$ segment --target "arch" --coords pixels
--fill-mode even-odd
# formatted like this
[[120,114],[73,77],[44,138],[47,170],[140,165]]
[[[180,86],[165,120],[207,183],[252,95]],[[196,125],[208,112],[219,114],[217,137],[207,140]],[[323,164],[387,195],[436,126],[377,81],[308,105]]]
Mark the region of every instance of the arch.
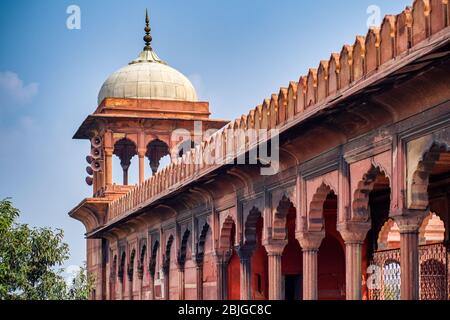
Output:
[[184,267],[186,261],[187,247],[190,234],[191,233],[189,229],[188,230],[187,228],[183,234],[181,242],[180,247],[178,258],[178,263],[181,268],[185,268]]
[[383,225],[378,235],[377,242],[377,246],[378,250],[382,250],[393,249],[399,248],[400,244],[400,231],[398,226],[393,219],[388,219]]
[[169,155],[169,148],[167,144],[163,141],[158,139],[153,140],[147,144],[146,149],[146,154],[145,154],[149,161],[151,170],[152,170],[152,174],[155,175],[159,168],[161,159],[166,156]]
[[286,221],[289,210],[294,205],[286,194],[284,194],[279,202],[277,206],[273,217],[272,232],[273,232],[272,237],[275,240],[285,240],[287,235]]
[[128,172],[131,165],[131,160],[137,153],[137,145],[131,140],[125,137],[115,142],[113,150],[113,154],[120,159],[120,164],[122,168],[123,172],[123,185],[128,185]]
[[257,227],[258,219],[262,217],[262,215],[259,209],[255,207],[253,207],[250,211],[245,223],[245,229],[244,233],[245,237],[245,241],[244,245],[252,248],[256,246],[257,240]]
[[207,235],[210,229],[209,223],[205,222],[200,233],[200,234],[197,245],[196,256],[196,260],[197,264],[199,264],[203,263],[204,257],[205,243]]
[[118,275],[120,280],[123,281],[125,268],[126,258],[126,254],[125,252],[126,251],[122,252],[119,266],[118,271]]
[[353,194],[352,209],[352,217],[353,221],[364,222],[370,221],[369,200],[369,196],[371,191],[378,185],[385,186],[390,185],[390,181],[384,171],[383,171],[377,166],[372,165],[368,172],[363,175],[362,179],[358,183],[357,187]]
[[173,235],[170,235],[166,243],[165,252],[163,262],[163,270],[165,274],[169,274],[168,273],[170,269],[170,260],[171,250],[174,239]]
[[136,254],[136,250],[134,249],[133,249],[130,255],[129,263],[128,264],[127,273],[129,281],[131,281],[133,280],[134,270],[134,263]]
[[419,245],[425,245],[439,243],[443,243],[445,240],[446,228],[445,223],[436,213],[430,212],[428,216],[424,219],[420,228],[419,229]]
[[234,245],[235,240],[234,237],[235,229],[236,225],[234,219],[230,216],[228,216],[225,220],[222,226],[220,234],[219,249],[223,250],[224,251],[229,251]]
[[324,204],[329,194],[332,193],[334,194],[334,190],[330,186],[324,182],[323,182],[316,191],[312,198],[309,208],[308,217],[308,230],[313,232],[318,231],[322,231],[324,228],[324,217],[323,213],[324,209]]
[[156,240],[153,245],[150,258],[149,267],[149,271],[152,277],[154,277],[156,269],[157,255],[157,254],[159,247],[159,241]]
[[436,168],[436,164],[440,162],[444,166],[449,167],[450,163],[450,150],[447,144],[442,144],[434,142],[430,148],[422,156],[416,167],[412,176],[410,188],[411,188],[411,200],[410,209],[426,209],[429,205],[428,192],[429,180],[430,176]]
[[147,248],[145,244],[143,244],[141,248],[140,253],[138,267],[138,275],[141,280],[143,278],[144,270],[145,259],[147,252]]

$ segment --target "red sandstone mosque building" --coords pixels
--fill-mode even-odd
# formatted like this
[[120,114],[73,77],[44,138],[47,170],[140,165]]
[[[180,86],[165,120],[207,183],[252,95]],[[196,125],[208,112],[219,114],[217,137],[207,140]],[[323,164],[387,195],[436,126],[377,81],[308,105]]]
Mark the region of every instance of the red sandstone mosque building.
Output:
[[[198,101],[195,89],[186,77],[159,58],[152,48],[148,16],[146,20],[145,48],[136,59],[109,77],[100,90],[97,109],[81,125],[73,138],[91,140],[87,183],[93,186],[93,196],[82,201],[69,214],[86,226],[88,271],[96,278],[92,299],[197,299],[294,300],[335,299],[370,300],[423,299],[446,300],[450,297],[450,254],[448,250],[450,197],[450,7],[448,0],[417,0],[398,15],[386,15],[380,28],[371,28],[365,36],[357,36],[353,45],[344,45],[341,52],[331,54],[330,58],[266,99],[258,106],[232,122],[210,119],[209,103]],[[276,139],[278,160],[265,161],[258,150],[263,145],[275,145]],[[128,185],[130,159],[138,158],[139,184]],[[124,181],[113,181],[112,158],[119,157]],[[275,164],[278,170],[270,175],[261,174],[261,170]],[[170,164],[160,170],[160,158],[170,156]],[[236,162],[239,157],[247,161],[253,151],[257,161]],[[145,170],[151,170],[152,176],[145,180]],[[185,135],[173,137],[174,130]]]

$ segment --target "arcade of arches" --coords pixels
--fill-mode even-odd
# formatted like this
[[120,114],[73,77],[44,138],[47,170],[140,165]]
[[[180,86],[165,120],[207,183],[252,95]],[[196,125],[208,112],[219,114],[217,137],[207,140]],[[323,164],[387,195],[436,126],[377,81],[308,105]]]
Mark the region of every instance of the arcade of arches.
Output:
[[[407,298],[434,299],[448,299],[447,271],[449,258],[446,246],[448,241],[450,154],[447,149],[433,146],[425,154],[433,153],[434,164],[427,167],[426,194],[429,204],[422,209],[400,216],[392,214],[392,183],[385,171],[371,161],[359,163],[352,173],[361,173],[359,181],[351,185],[351,208],[356,222],[342,222],[339,204],[342,200],[331,174],[310,180],[298,181],[280,195],[275,192],[267,194],[274,203],[269,211],[263,205],[266,199],[258,199],[243,203],[240,211],[232,208],[156,230],[135,236],[135,240],[119,241],[116,246],[109,243],[110,257],[106,269],[109,284],[105,294],[107,299],[204,299],[255,300],[278,299],[294,300],[309,299],[330,300],[353,299],[400,299],[407,294],[416,295]],[[417,250],[414,263],[405,265],[402,256],[404,246],[410,250]],[[418,278],[408,284],[414,287],[405,289],[402,274],[407,272],[411,275],[417,273]],[[301,196],[296,187],[314,190],[314,194]],[[309,206],[302,206],[297,197],[311,199]]]
[[[93,196],[83,200],[68,214],[86,226],[88,272],[96,278],[92,299],[139,299],[350,300],[448,300],[450,296],[450,24],[448,0],[414,0],[413,6],[394,16],[386,16],[380,29],[370,29],[366,37],[357,37],[353,46],[345,45],[342,51],[279,91],[247,114],[232,122],[210,119],[209,103],[196,101],[195,90],[188,80],[160,60],[147,40],[143,52],[125,68],[130,79],[113,76],[118,81],[107,81],[101,91],[98,109],[84,121],[74,136],[78,139],[89,139],[94,155],[98,157],[92,178]],[[132,158],[138,155],[139,185],[130,186],[128,172]],[[118,156],[123,173],[123,183],[112,183],[112,155]],[[154,80],[155,74],[139,84],[138,68],[166,74],[163,82]],[[201,135],[210,129],[223,129],[196,143],[195,121],[202,121]],[[171,132],[179,127],[190,136],[187,141],[170,141]],[[270,154],[270,161],[263,160],[259,146],[280,146]],[[240,164],[239,156],[247,160],[254,150],[258,156],[256,163]],[[251,133],[258,129],[268,130],[268,141]],[[152,177],[145,180],[145,157],[149,160]],[[168,167],[158,170],[164,155],[172,160]],[[269,166],[278,167],[271,176],[261,173]]]

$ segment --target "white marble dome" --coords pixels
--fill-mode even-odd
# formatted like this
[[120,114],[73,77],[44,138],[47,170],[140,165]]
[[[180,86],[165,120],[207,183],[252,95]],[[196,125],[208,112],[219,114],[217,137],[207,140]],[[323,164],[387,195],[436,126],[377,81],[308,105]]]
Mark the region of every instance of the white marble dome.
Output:
[[197,95],[194,87],[187,77],[175,69],[169,66],[158,57],[152,49],[142,51],[138,58],[134,60],[128,65],[113,73],[104,83],[98,95],[98,105],[106,98],[130,98],[149,99],[164,100],[187,101],[193,102],[197,101]]

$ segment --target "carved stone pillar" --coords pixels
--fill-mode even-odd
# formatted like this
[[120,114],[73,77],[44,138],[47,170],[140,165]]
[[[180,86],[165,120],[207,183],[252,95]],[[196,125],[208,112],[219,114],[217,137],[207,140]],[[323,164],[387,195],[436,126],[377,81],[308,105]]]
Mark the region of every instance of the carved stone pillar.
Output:
[[123,275],[121,278],[120,275],[118,278],[119,282],[118,291],[119,295],[118,293],[118,300],[124,300],[124,284]]
[[123,172],[123,185],[128,185],[128,170],[131,163],[130,162],[126,163],[122,162],[121,165]]
[[254,252],[253,248],[248,248],[242,247],[238,249],[238,253],[240,260],[240,300],[252,300],[252,293],[251,270],[251,258]]
[[128,286],[128,298],[129,300],[133,300],[133,277],[131,277],[130,279],[129,277]]
[[303,255],[303,300],[318,300],[318,261],[317,261],[319,246],[320,248],[321,243],[325,236],[325,232],[323,231],[321,232],[303,232],[297,233],[297,239],[299,242],[302,249]]
[[139,274],[138,279],[138,289],[139,287],[138,296],[138,300],[142,300],[144,299],[143,292],[143,278],[141,274]]
[[112,173],[112,161],[113,149],[111,148],[105,148],[105,160],[104,158],[105,164],[105,182],[107,186],[111,186],[113,184]]
[[170,283],[169,281],[170,267],[169,265],[165,265],[163,268],[162,272],[163,276],[164,292],[164,300],[170,300]]
[[138,150],[139,166],[139,182],[140,184],[144,182],[145,178],[145,155],[146,151],[145,149],[143,150]]
[[178,273],[178,286],[179,296],[179,300],[185,300],[185,271],[184,266],[179,266]]
[[149,291],[150,289],[149,299],[151,300],[155,300],[155,291],[154,293],[155,287],[154,285],[155,281],[155,272],[151,273],[150,274],[150,280],[149,287],[150,285]]
[[199,300],[203,300],[203,262],[197,262],[196,269],[196,299]]
[[393,216],[400,230],[400,256],[401,278],[401,300],[419,300],[419,229],[428,212],[429,211],[411,211],[405,211],[402,215]]
[[346,300],[362,300],[362,247],[367,234],[371,227],[371,223],[362,223],[349,222],[338,225],[338,229],[345,243],[346,279]]
[[228,255],[219,254],[215,256],[216,260],[216,264],[217,278],[216,282],[217,286],[217,300],[225,300],[227,299],[227,295],[228,267]]
[[269,300],[284,300],[284,294],[283,289],[284,287],[282,279],[281,260],[283,251],[288,241],[278,241],[275,243],[266,244],[265,247],[268,254],[268,260],[269,294]]

